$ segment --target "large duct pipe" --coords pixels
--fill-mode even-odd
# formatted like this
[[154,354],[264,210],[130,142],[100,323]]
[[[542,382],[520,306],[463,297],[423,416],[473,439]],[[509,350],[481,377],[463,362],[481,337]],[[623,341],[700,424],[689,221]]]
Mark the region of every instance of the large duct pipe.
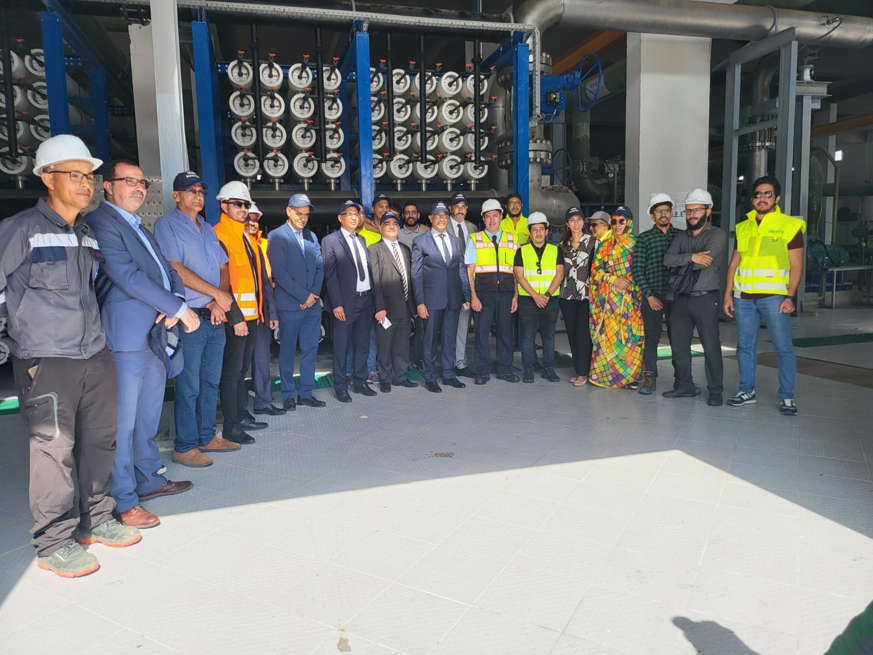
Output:
[[575,26],[631,32],[696,36],[747,41],[760,40],[775,32],[794,27],[799,41],[834,47],[865,47],[873,44],[873,18],[836,14],[828,12],[802,11],[744,5],[724,4],[687,0],[525,0],[515,5],[514,17],[518,23],[537,25],[541,32],[559,23],[563,26]]

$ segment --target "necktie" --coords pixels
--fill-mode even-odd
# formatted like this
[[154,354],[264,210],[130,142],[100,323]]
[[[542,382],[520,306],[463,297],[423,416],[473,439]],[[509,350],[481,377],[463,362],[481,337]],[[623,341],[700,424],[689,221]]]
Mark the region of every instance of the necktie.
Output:
[[402,284],[404,296],[404,300],[408,300],[408,283],[406,275],[406,271],[401,258],[396,242],[391,242],[391,251],[398,268],[401,274]]
[[495,249],[495,255],[497,266],[498,273],[500,269],[499,249],[497,237],[496,235],[492,235],[491,239]]
[[448,263],[449,259],[448,245],[445,239],[446,236],[445,233],[440,233],[439,236],[441,239],[441,247],[443,258],[445,263]]
[[458,223],[456,227],[457,227],[457,235],[459,239],[464,240],[464,234],[463,227],[462,223]]
[[360,259],[357,249],[356,237],[353,235],[348,235],[351,241],[350,246],[353,258],[355,262],[358,274],[358,281],[365,281],[365,273],[364,268]]

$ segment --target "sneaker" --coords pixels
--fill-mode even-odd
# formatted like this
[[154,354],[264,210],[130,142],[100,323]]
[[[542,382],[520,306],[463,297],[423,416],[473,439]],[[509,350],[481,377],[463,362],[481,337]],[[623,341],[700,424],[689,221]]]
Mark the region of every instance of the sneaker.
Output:
[[93,554],[89,553],[79,544],[74,541],[63,546],[49,556],[38,557],[37,565],[40,569],[52,571],[60,577],[73,578],[84,576],[94,572],[100,567],[98,560]]
[[87,545],[99,543],[112,547],[125,547],[138,543],[142,538],[139,530],[135,527],[128,525],[124,525],[114,519],[111,519],[93,528],[90,533],[76,535],[76,542]]
[[780,402],[779,410],[781,414],[789,416],[795,416],[798,410],[794,399],[782,399]]
[[627,384],[626,384],[624,388],[631,391],[635,391],[639,390],[640,386],[640,385],[639,381],[633,381]]
[[756,394],[754,390],[750,392],[739,391],[736,395],[728,398],[726,405],[733,407],[739,407],[756,403]]
[[642,395],[651,395],[655,392],[656,388],[656,382],[657,378],[652,374],[648,372],[644,374],[643,380],[637,392]]

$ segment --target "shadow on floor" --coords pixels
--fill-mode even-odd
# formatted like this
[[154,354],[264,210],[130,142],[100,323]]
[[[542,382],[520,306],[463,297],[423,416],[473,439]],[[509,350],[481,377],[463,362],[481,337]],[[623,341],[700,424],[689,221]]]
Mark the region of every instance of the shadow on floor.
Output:
[[697,653],[704,655],[761,655],[758,651],[752,650],[731,630],[714,621],[705,620],[701,621],[694,621],[686,617],[678,616],[673,618],[672,623],[683,631],[685,637],[694,647]]

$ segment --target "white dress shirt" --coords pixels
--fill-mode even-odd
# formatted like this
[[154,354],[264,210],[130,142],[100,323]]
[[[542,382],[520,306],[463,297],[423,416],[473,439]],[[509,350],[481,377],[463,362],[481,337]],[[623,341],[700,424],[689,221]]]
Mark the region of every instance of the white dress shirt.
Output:
[[360,293],[371,290],[371,283],[367,263],[367,255],[363,245],[363,238],[356,233],[351,233],[342,228],[341,229],[343,236],[350,248],[354,248],[354,254],[360,262],[364,271],[364,280],[360,280],[356,269],[356,291]]
[[[446,263],[450,261],[452,257],[453,251],[451,243],[451,237],[447,230],[443,232],[439,232],[435,229],[431,229],[430,233],[434,240]],[[440,235],[445,235],[444,237]]]

